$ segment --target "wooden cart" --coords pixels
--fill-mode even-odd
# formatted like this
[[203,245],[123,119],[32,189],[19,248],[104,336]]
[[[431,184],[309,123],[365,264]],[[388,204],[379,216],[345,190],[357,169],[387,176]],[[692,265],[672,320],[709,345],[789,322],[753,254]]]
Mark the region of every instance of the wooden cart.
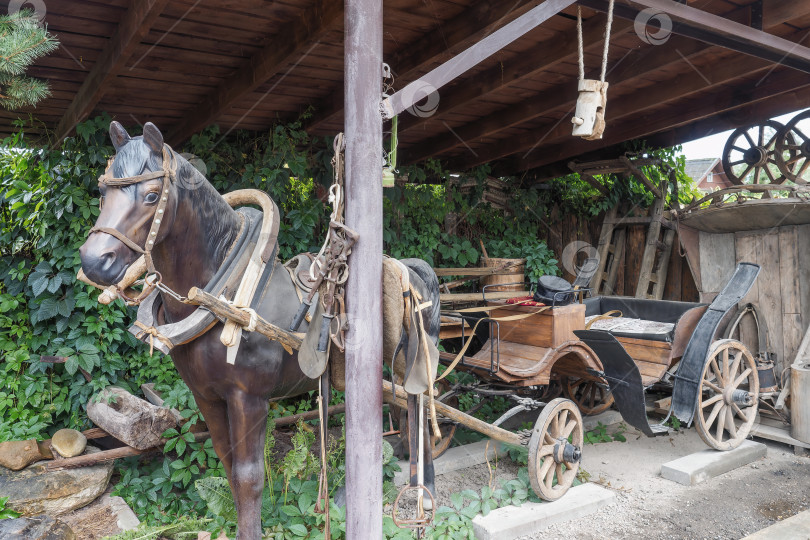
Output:
[[[646,388],[663,381],[671,385],[673,394],[671,414],[688,424],[695,420],[700,437],[712,448],[726,450],[737,447],[748,436],[756,415],[759,386],[754,358],[741,342],[729,339],[713,340],[720,322],[748,291],[759,273],[758,265],[741,263],[721,293],[709,304],[615,297],[587,298],[584,302],[538,311],[537,306],[515,305],[502,300],[487,302],[492,309],[486,317],[490,330],[489,338],[479,351],[462,359],[455,368],[475,374],[481,383],[473,385],[457,385],[441,395],[440,400],[450,399],[454,394],[471,391],[484,395],[502,395],[511,397],[519,403],[494,424],[524,409],[543,405],[558,392],[554,381],[559,382],[567,397],[584,413],[594,413],[609,407],[614,400],[625,421],[651,436],[668,431],[663,424],[651,425],[647,419],[644,393]],[[542,485],[563,484],[555,467],[546,465],[532,471],[533,480]],[[443,363],[452,362],[454,355],[442,352]],[[544,456],[530,454],[530,462],[542,461]]]

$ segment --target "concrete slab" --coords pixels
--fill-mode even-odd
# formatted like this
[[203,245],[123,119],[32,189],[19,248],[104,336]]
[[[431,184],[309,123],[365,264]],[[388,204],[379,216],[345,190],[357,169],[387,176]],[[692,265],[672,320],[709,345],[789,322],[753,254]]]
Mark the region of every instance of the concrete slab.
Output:
[[810,509],[770,526],[744,538],[743,540],[807,540],[810,536]]
[[764,444],[746,440],[736,449],[724,452],[711,449],[704,450],[663,464],[661,468],[661,477],[685,485],[694,485],[755,461],[765,456],[768,448]]
[[519,507],[509,506],[494,510],[486,516],[478,515],[473,520],[473,529],[476,538],[480,540],[508,540],[535,533],[551,525],[568,520],[580,518],[593,513],[611,503],[616,496],[613,492],[591,482],[571,488],[563,497],[554,502],[536,503],[526,503]]
[[[490,441],[488,453],[485,455],[487,440],[451,448],[446,451],[441,457],[434,461],[435,474],[439,475],[485,463],[488,457],[491,462],[495,459],[496,451],[499,458],[506,456],[506,449],[503,444],[496,441]],[[398,461],[401,471],[395,474],[394,483],[398,485],[408,484],[410,464],[406,459]]]

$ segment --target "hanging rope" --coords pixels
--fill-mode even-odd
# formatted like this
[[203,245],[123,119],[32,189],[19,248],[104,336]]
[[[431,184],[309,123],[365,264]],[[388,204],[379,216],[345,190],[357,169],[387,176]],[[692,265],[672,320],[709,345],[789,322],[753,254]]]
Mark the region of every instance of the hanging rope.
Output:
[[[604,42],[600,78],[600,82],[605,82],[607,71],[608,58],[614,7],[615,0],[610,0],[607,15],[607,20],[604,35]],[[577,33],[578,53],[579,81],[585,80],[584,51],[584,47],[581,8],[577,5]]]

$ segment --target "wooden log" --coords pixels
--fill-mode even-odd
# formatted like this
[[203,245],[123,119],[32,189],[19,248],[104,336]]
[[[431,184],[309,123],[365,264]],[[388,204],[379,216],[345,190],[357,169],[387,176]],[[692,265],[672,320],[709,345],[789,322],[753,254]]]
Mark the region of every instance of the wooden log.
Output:
[[433,269],[437,277],[454,276],[480,276],[493,275],[501,272],[513,266],[525,264],[517,259],[515,262],[492,267],[459,268],[435,268]]
[[[188,302],[195,305],[204,306],[219,317],[231,320],[242,326],[248,326],[251,318],[249,314],[218,298],[194,286],[188,293]],[[300,349],[303,340],[301,336],[283,329],[266,321],[260,317],[257,317],[256,331],[272,340],[277,341],[287,348],[296,350]]]
[[[96,464],[121,458],[144,455],[159,451],[168,440],[162,438],[158,440],[158,445],[147,449],[138,449],[128,446],[78,456],[49,462],[44,465],[47,470],[50,471],[96,465]],[[211,437],[209,432],[194,433],[194,438],[195,442],[201,442]]]
[[160,442],[163,432],[167,429],[176,425],[176,419],[168,408],[154,406],[145,400],[141,399],[118,387],[108,387],[92,398],[87,406],[87,415],[93,422],[115,438],[136,449],[143,450],[154,447]]
[[[440,295],[440,302],[465,302],[484,301],[484,296],[480,293],[444,293]],[[486,293],[486,300],[504,300],[516,297],[523,297],[531,295],[531,291],[509,291],[507,292],[491,292]]]
[[[523,441],[517,434],[495,426],[459,411],[435,400],[434,404],[436,412],[467,427],[491,438],[505,443],[517,446],[523,446]],[[402,407],[407,407],[407,394],[402,386],[392,384],[390,381],[383,380],[383,392],[384,400],[390,404]]]

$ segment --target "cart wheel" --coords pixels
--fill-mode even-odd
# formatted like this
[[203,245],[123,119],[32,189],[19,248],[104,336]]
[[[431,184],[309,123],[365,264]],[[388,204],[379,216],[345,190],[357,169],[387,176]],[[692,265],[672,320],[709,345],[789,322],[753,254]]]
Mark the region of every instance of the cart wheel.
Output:
[[[436,459],[446,452],[450,447],[457,428],[457,423],[439,416],[438,421],[442,438],[433,444],[432,455],[433,459]],[[400,435],[401,447],[404,453],[402,457],[406,457],[409,446],[407,424],[407,409],[402,408],[398,408],[400,413],[398,416],[399,420]],[[455,394],[447,398],[442,398],[444,394],[450,390],[450,386],[444,379],[436,383],[439,393],[439,397],[435,400],[444,404],[457,409],[458,407],[458,396]],[[432,438],[432,429],[429,430]]]
[[594,415],[606,411],[614,402],[614,397],[605,384],[591,379],[587,379],[576,377],[569,377],[564,388],[564,393],[566,397],[574,401],[583,415]]
[[528,462],[530,482],[535,493],[544,500],[553,501],[563,496],[571,486],[578,472],[584,437],[582,420],[579,410],[572,401],[558,397],[545,406],[538,418],[532,432],[528,450]]
[[740,342],[730,339],[723,339],[712,343],[702,375],[696,413],[698,433],[703,441],[712,448],[725,451],[738,447],[748,436],[756,417],[758,405],[759,384],[757,368],[753,357],[746,347]]
[[560,377],[556,376],[551,378],[548,385],[544,386],[542,390],[539,394],[536,399],[546,402],[561,396],[563,392],[563,385]]

